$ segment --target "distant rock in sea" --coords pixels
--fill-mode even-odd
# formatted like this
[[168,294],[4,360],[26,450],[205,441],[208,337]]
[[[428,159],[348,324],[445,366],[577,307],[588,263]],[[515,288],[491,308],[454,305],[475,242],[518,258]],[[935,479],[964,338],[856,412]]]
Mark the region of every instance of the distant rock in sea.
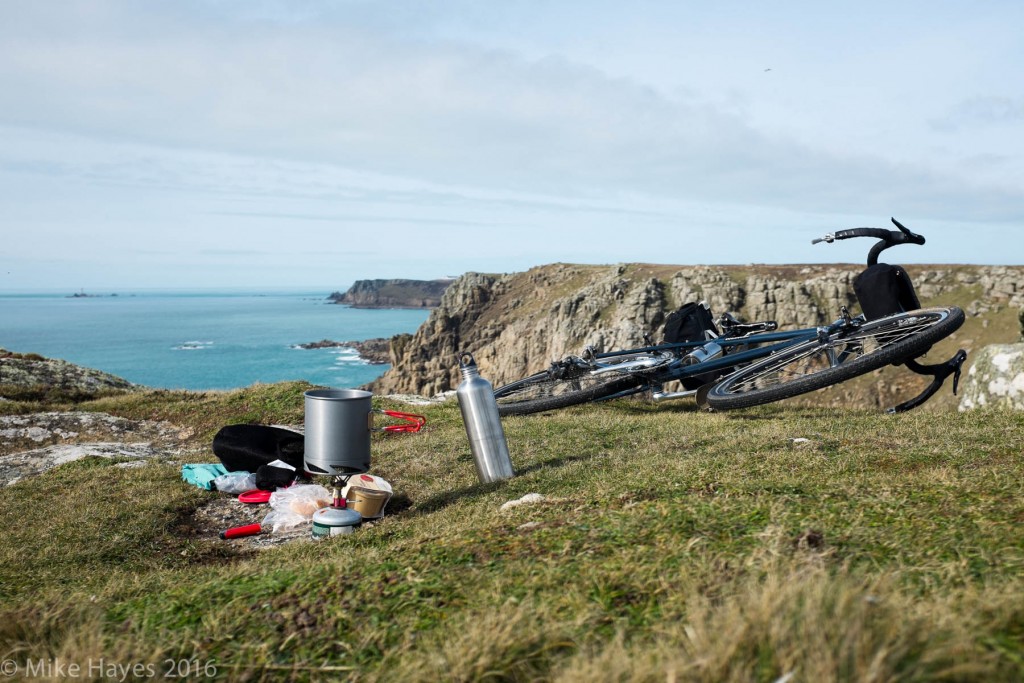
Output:
[[336,341],[325,339],[319,341],[300,344],[296,347],[303,349],[348,348],[356,350],[362,359],[371,364],[385,364],[390,363],[390,340],[385,338],[376,338],[362,341]]
[[454,280],[442,279],[428,281],[401,279],[376,279],[374,280],[358,280],[346,293],[334,292],[327,298],[335,303],[349,305],[355,308],[435,308],[440,305],[441,297]]

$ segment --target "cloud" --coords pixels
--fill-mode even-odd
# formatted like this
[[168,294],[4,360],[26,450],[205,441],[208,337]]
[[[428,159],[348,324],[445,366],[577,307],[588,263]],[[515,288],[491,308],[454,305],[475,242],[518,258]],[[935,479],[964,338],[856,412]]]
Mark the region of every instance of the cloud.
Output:
[[941,118],[934,119],[931,124],[934,129],[945,132],[955,132],[966,128],[1019,125],[1024,122],[1024,100],[1005,97],[987,96],[985,97],[975,97],[964,100],[953,107]]
[[[311,277],[435,276],[444,272],[521,269],[547,261],[793,262],[862,257],[859,249],[808,250],[809,239],[834,228],[883,223],[892,213],[930,238],[922,258],[939,258],[939,245],[951,244],[948,260],[1001,260],[1006,257],[991,239],[965,244],[963,235],[1006,235],[1024,216],[1020,136],[1010,135],[1021,99],[1000,96],[1000,40],[986,40],[982,50],[971,36],[994,35],[983,11],[886,8],[886,25],[827,7],[755,10],[648,3],[639,8],[613,3],[481,3],[240,1],[152,3],[74,0],[55,3],[5,3],[0,8],[0,227],[11,253],[30,253],[43,243],[55,268],[37,273],[40,282],[64,276],[66,260],[81,259],[80,272],[138,278],[306,281]],[[969,13],[972,25],[950,19]],[[906,32],[923,21],[931,30]]]
[[[352,6],[355,19],[339,14],[312,23],[268,3],[242,17],[216,13],[207,18],[188,13],[203,5],[167,6],[73,2],[66,13],[33,7],[4,10],[13,17],[0,41],[0,119],[8,125],[68,131],[98,139],[331,166],[441,185],[575,197],[599,197],[628,192],[688,201],[728,201],[821,211],[839,207],[886,211],[895,204],[926,212],[977,218],[1021,218],[1021,194],[999,189],[963,189],[954,179],[920,168],[814,149],[791,138],[759,131],[740,115],[703,102],[683,89],[668,95],[633,78],[614,78],[596,69],[558,57],[530,59],[510,51],[489,50],[466,43],[414,40],[387,22],[374,22],[365,5]],[[234,181],[223,176],[204,179],[227,188]],[[988,102],[988,116],[1011,115]],[[101,180],[116,169],[98,167],[93,170]],[[190,182],[182,179],[156,176],[151,181]],[[967,114],[982,115],[979,104]]]

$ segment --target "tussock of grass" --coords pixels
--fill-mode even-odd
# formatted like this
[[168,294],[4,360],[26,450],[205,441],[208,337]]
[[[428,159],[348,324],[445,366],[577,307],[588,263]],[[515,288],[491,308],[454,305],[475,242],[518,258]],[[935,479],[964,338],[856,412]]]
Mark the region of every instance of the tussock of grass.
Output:
[[943,680],[1011,680],[1014,668],[1000,662],[1000,653],[978,638],[986,611],[996,605],[1005,617],[1019,621],[1023,611],[1009,594],[992,591],[983,594],[971,593],[955,600],[945,599],[923,605],[897,590],[889,576],[871,579],[817,565],[794,569],[783,564],[761,576],[749,575],[727,595],[714,600],[698,593],[690,603],[685,618],[662,629],[653,637],[632,638],[621,630],[616,637],[565,661],[553,679],[563,683],[599,680],[632,681],[774,681],[790,676],[795,680],[908,681]]
[[[688,407],[624,401],[504,421],[517,476],[498,484],[478,484],[456,404],[416,408],[429,418],[423,434],[374,436],[373,470],[392,482],[401,500],[382,521],[349,537],[238,555],[227,542],[199,542],[187,534],[191,511],[214,495],[183,487],[173,466],[122,470],[93,463],[62,467],[5,489],[0,505],[5,541],[0,556],[0,652],[80,659],[108,651],[127,661],[171,657],[213,659],[227,678],[325,680],[346,676],[358,680],[760,681],[793,680],[1015,680],[1024,676],[1024,539],[1018,531],[1024,516],[1021,415],[1002,412],[886,415],[837,409],[772,407],[729,414],[702,414]],[[219,425],[250,420],[282,424],[301,422],[303,385],[285,384],[220,394],[159,393],[103,399],[86,406],[134,418],[161,419],[193,427],[198,439],[208,439]],[[535,492],[545,495],[543,503],[500,510],[502,503]]]

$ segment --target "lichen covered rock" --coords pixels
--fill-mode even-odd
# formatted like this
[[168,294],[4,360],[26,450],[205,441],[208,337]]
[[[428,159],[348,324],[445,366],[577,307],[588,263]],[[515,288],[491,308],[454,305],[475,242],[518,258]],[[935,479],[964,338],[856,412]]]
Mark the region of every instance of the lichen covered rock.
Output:
[[999,344],[985,347],[978,354],[973,364],[967,373],[961,386],[962,397],[959,407],[961,411],[986,407],[997,407],[1024,410],[1024,344]]
[[142,388],[119,377],[100,371],[76,365],[63,360],[45,358],[35,354],[22,354],[0,349],[0,397],[13,395],[30,390],[35,387],[75,394],[94,394],[106,391],[126,391]]

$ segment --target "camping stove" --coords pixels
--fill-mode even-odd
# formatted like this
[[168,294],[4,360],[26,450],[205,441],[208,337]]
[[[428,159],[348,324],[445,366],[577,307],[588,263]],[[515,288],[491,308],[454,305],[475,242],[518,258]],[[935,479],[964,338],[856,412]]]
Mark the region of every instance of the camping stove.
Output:
[[[352,389],[318,389],[305,392],[305,423],[304,468],[309,475],[331,476],[333,490],[333,504],[314,513],[313,538],[350,533],[362,522],[362,512],[369,518],[378,518],[391,495],[390,484],[386,491],[370,490],[365,486],[353,486],[349,491],[357,510],[350,509],[343,492],[351,476],[359,475],[372,482],[375,478],[364,475],[370,468],[371,432],[418,432],[426,422],[424,416],[387,410],[373,410],[371,400],[371,392]],[[374,412],[400,419],[401,423],[374,428],[373,423]]]
[[347,507],[347,502],[342,493],[349,477],[342,475],[332,476],[332,505],[316,511],[313,516],[312,536],[314,540],[337,535],[351,534],[362,523],[362,515],[358,512]]

